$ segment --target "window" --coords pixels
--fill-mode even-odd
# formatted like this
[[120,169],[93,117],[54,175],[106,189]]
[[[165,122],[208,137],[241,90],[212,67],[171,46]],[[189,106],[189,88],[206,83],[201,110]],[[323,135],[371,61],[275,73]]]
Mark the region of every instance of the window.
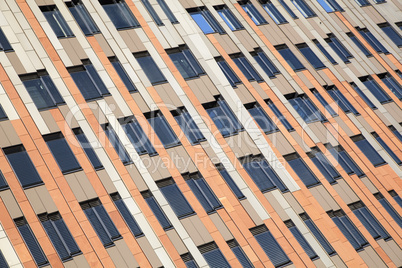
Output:
[[291,0],[291,1],[296,7],[302,15],[306,18],[313,17],[317,15],[311,10],[311,9],[305,2],[304,0]]
[[286,128],[289,131],[293,131],[294,129],[291,125],[279,110],[276,106],[271,100],[267,100],[267,103],[269,107],[273,112],[275,115]]
[[292,263],[286,254],[273,236],[264,224],[250,229],[250,231],[253,235],[273,264],[276,267],[284,266]]
[[0,267],[9,268],[9,266],[1,250],[0,251]]
[[402,87],[389,73],[385,73],[387,74],[379,75],[379,77],[384,83],[395,95],[398,99],[402,99]]
[[43,183],[35,167],[25,149],[21,144],[16,146],[6,148],[2,148],[5,154],[17,177],[23,188],[27,188],[39,185]]
[[333,58],[319,42],[318,40],[313,40],[313,41],[320,50],[331,63],[335,65],[336,63],[337,65],[337,63]]
[[266,0],[261,2],[263,7],[270,16],[275,22],[277,24],[287,23],[287,21],[282,15],[272,2],[270,0]]
[[293,19],[297,19],[298,17],[296,15],[290,8],[286,3],[284,0],[278,0],[278,1],[288,13]]
[[349,113],[351,112],[356,115],[359,115],[359,113],[354,107],[342,93],[339,89],[334,86],[328,86],[327,89],[328,94],[332,97],[337,104],[345,113]]
[[0,169],[0,191],[6,189],[8,189],[9,188],[7,182],[4,177],[3,173],[2,173]]
[[241,161],[244,168],[262,192],[265,192],[276,189],[280,189],[283,192],[288,190],[276,173],[266,160],[266,159],[261,156],[250,158],[246,158]]
[[121,64],[116,57],[113,57],[108,59],[112,62],[111,63],[121,79],[128,90],[130,92],[137,92],[137,90],[134,84],[126,72]]
[[286,61],[294,71],[303,70],[306,68],[303,65],[293,53],[286,45],[281,45],[275,47],[281,55]]
[[277,127],[268,116],[263,109],[263,108],[255,103],[250,103],[252,104],[246,105],[247,110],[258,124],[263,131],[267,134],[275,132],[280,130]]
[[322,62],[316,55],[309,47],[307,44],[304,43],[302,44],[297,45],[298,48],[303,55],[315,69],[321,69],[326,67]]
[[225,33],[223,29],[220,25],[212,15],[209,10],[204,7],[198,7],[200,8],[189,9],[187,10],[193,19],[197,24],[203,32],[205,34],[214,33],[218,33],[222,34]]
[[247,2],[241,4],[241,6],[243,9],[251,19],[256,25],[267,24],[267,22],[264,17],[260,14],[253,4],[248,1],[245,1]]
[[4,110],[0,104],[0,121],[3,120],[9,119],[8,118]]
[[400,132],[393,126],[391,126],[393,125],[389,126],[389,128],[400,141],[402,141],[402,136]]
[[72,67],[68,69],[72,78],[79,89],[83,96],[87,101],[95,99],[100,98],[105,95],[109,95],[110,94],[93,65],[88,62],[82,66]]
[[342,167],[346,173],[351,174],[355,174],[359,177],[361,177],[365,175],[352,159],[350,157],[346,151],[340,146],[335,147],[331,147],[327,144],[328,150],[335,159]]
[[326,12],[343,11],[342,7],[335,1],[337,0],[317,0],[317,1],[322,7]]
[[384,208],[390,215],[398,225],[402,228],[402,218],[389,203],[384,197],[381,193],[377,193],[373,195],[376,197],[376,198]]
[[374,109],[378,109],[377,108],[371,101],[363,92],[356,84],[352,82],[351,85],[354,89],[359,95],[367,104],[370,108]]
[[199,267],[195,261],[190,253],[186,253],[182,255],[181,256],[181,257],[187,268],[197,268]]
[[91,163],[94,169],[97,170],[102,169],[103,167],[102,163],[100,161],[91,145],[87,139],[85,135],[80,128],[75,128],[77,129],[73,129],[73,131],[76,137],[84,151]]
[[158,154],[149,140],[147,136],[138,122],[133,117],[130,117],[119,120],[122,125],[122,127],[127,135],[130,141],[133,145],[139,155],[148,154],[151,156],[158,155]]
[[4,33],[2,29],[0,27],[0,51],[13,51],[13,49],[7,38]]
[[254,267],[251,263],[247,256],[246,256],[244,252],[237,242],[237,241],[233,239],[234,240],[227,241],[227,243],[230,248],[235,255],[238,260],[242,266],[242,267],[247,268],[252,268]]
[[121,238],[121,236],[118,231],[110,217],[99,200],[99,199],[88,201],[80,204],[85,214],[98,236],[102,243],[105,247],[114,245],[113,241],[117,240]]
[[363,135],[358,135],[350,138],[354,141],[354,142],[365,155],[375,167],[386,163],[385,161],[372,146],[364,137]]
[[339,211],[331,211],[327,212],[337,226],[355,249],[356,250],[362,250],[365,246],[369,245],[367,241],[356,227],[350,220],[346,214],[341,210],[337,210]]
[[62,134],[60,133],[49,134],[43,137],[48,147],[56,161],[61,170],[64,174],[71,172],[81,170],[81,167]]
[[341,176],[338,172],[332,165],[322,152],[318,151],[318,149],[313,149],[311,153],[308,153],[308,155],[317,168],[318,168],[323,175],[331,184],[336,183],[337,178],[338,179],[342,177]]
[[307,241],[299,230],[291,220],[289,220],[285,222],[285,224],[289,229],[298,242],[301,246],[305,252],[306,252],[310,259],[314,260],[319,258],[315,251],[313,249]]
[[150,0],[141,0],[148,12],[151,16],[152,18],[158,26],[160,26],[164,25],[162,21],[154,9],[149,1]]
[[242,72],[249,81],[253,81],[262,82],[263,80],[252,66],[248,60],[247,60],[243,54],[234,54],[236,55],[231,55],[232,60],[234,61],[237,66]]
[[120,29],[131,28],[140,26],[138,22],[131,12],[129,8],[126,3],[122,0],[99,0],[100,3],[103,7],[110,19],[118,30]]
[[288,163],[297,175],[303,182],[306,186],[307,187],[312,187],[321,184],[317,177],[316,177],[297,153],[293,153],[285,156],[284,157],[284,158]]
[[279,74],[280,72],[276,67],[261,49],[257,49],[256,51],[251,53],[251,54],[256,61],[264,71],[269,77],[275,77],[275,74]]
[[148,113],[145,115],[147,118],[149,123],[152,127],[161,141],[165,148],[168,148],[176,146],[181,144],[181,143],[172,129],[160,111],[152,112]]
[[33,73],[35,74],[21,75],[20,77],[25,87],[32,99],[38,109],[52,108],[59,104],[63,104],[64,101],[56,87],[50,77],[47,73],[43,71],[44,72]]
[[236,83],[237,84],[243,83],[241,81],[231,68],[229,66],[225,60],[221,57],[217,58],[216,59],[218,65],[221,69],[227,79],[230,83],[232,87],[236,87]]
[[318,109],[311,101],[308,97],[303,94],[304,95],[299,95],[297,96],[293,93],[285,95],[285,96],[293,107],[298,113],[303,120],[307,123],[310,123],[318,121],[324,122],[327,120],[326,119],[321,113]]
[[232,31],[233,31],[245,28],[241,25],[241,24],[233,14],[227,6],[223,5],[225,6],[216,6],[215,8],[221,17]]
[[168,6],[164,0],[157,0],[157,2],[163,11],[170,21],[172,23],[178,23],[178,21]]
[[211,213],[222,207],[222,205],[218,199],[210,188],[205,180],[201,175],[201,174],[197,172],[198,173],[187,174],[183,175],[184,178],[192,191],[207,213]]
[[135,237],[139,237],[143,235],[143,233],[141,229],[138,225],[133,216],[127,207],[125,203],[121,198],[121,196],[117,193],[113,193],[115,194],[111,194],[111,197],[118,210],[132,233]]
[[367,77],[361,77],[359,78],[360,80],[367,88],[377,99],[380,103],[384,103],[392,101],[391,100],[391,99],[383,90],[374,79],[370,76],[365,76]]
[[218,98],[219,99],[215,102],[204,104],[204,107],[211,118],[224,137],[234,135],[243,130],[243,127],[234,114],[227,104],[225,100]]
[[81,253],[81,251],[75,241],[64,221],[59,213],[53,213],[51,214],[43,214],[38,216],[45,230],[49,237],[59,256],[61,260],[65,261],[70,259],[74,256]]
[[159,205],[156,200],[152,194],[148,189],[147,191],[141,192],[142,195],[145,200],[155,216],[161,225],[164,230],[168,229],[173,228],[172,224],[170,222],[163,211],[161,209]]
[[316,89],[312,89],[312,91],[314,95],[325,108],[329,114],[333,117],[338,116],[338,115],[332,108],[328,103],[321,95]]
[[377,4],[386,3],[386,0],[372,0]]
[[240,199],[244,199],[245,197],[244,195],[239,188],[222,164],[217,165],[217,167],[220,174],[228,185],[229,187],[239,200]]
[[26,221],[23,217],[14,220],[16,226],[31,254],[37,266],[42,266],[48,263],[46,256],[43,251],[37,240],[30,227]]
[[392,190],[390,191],[389,192],[389,193],[398,204],[398,205],[402,207],[402,200],[400,196],[393,190]]
[[345,48],[334,34],[329,34],[327,38],[325,40],[328,44],[335,52],[341,59],[343,62],[347,63],[351,62],[348,59],[353,57],[349,51]]
[[70,2],[66,2],[67,5],[74,18],[78,24],[85,35],[92,35],[100,32],[97,26],[93,20],[92,19],[89,13],[85,7],[82,2],[82,0],[74,0]]
[[185,47],[180,47],[180,48],[167,51],[170,57],[170,58],[173,62],[185,80],[186,79],[197,77],[205,73],[189,49]]
[[175,110],[176,111],[171,111],[176,121],[179,125],[186,136],[189,140],[192,145],[198,144],[201,142],[206,140],[197,125],[192,118],[188,112],[184,107],[182,107]]
[[48,6],[40,6],[40,8],[51,27],[58,38],[70,37],[75,36],[66,22],[62,15],[55,5],[50,5]]
[[377,141],[391,157],[398,165],[402,165],[402,160],[397,157],[397,156],[392,150],[382,139],[377,133],[373,132],[372,134],[373,136]]
[[372,56],[372,55],[367,49],[358,39],[353,33],[347,33],[347,34],[354,43],[367,57]]
[[164,76],[150,55],[146,52],[146,53],[135,54],[134,56],[135,56],[140,66],[145,73],[147,77],[153,85],[167,82],[166,78]]
[[388,51],[368,29],[363,29],[357,28],[357,29],[362,36],[373,48],[375,50],[379,53],[389,53]]
[[401,47],[402,45],[402,38],[400,34],[396,31],[395,30],[389,23],[386,23],[378,25],[390,39],[394,42],[396,46]]
[[132,163],[132,161],[130,157],[113,128],[112,127],[108,122],[107,124],[103,124],[102,127],[104,130],[110,142],[115,149],[120,158],[124,165],[127,165]]
[[171,178],[163,180],[157,182],[157,186],[161,189],[160,190],[169,203],[176,215],[179,219],[190,215],[195,214],[195,213],[191,206],[186,199],[172,178]]
[[335,255],[336,253],[334,249],[333,249],[331,245],[322,234],[319,229],[318,229],[314,223],[309,217],[307,214],[304,213],[300,215],[301,218],[312,233],[324,249],[328,254],[330,256]]
[[199,250],[205,259],[209,267],[229,268],[231,267],[223,255],[218,247],[215,242],[210,242],[212,243],[205,244],[198,247]]
[[359,201],[357,202],[349,205],[350,208],[363,225],[371,235],[372,235],[374,239],[388,239],[391,237],[390,236],[380,224],[363,203],[363,202]]
[[367,0],[355,0],[358,4],[360,6],[366,6],[370,5],[369,1]]

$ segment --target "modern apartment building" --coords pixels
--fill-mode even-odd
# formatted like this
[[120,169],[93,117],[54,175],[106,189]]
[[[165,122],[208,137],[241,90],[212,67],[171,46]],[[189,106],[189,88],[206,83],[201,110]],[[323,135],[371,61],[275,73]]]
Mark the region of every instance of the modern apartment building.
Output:
[[13,0],[1,0],[0,8],[0,267],[190,267],[402,267],[402,2],[397,0]]

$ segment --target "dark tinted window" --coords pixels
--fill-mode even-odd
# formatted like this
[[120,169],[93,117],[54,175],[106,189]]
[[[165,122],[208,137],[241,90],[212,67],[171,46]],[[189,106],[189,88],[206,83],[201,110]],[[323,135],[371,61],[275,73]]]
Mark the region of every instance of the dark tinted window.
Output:
[[147,136],[140,125],[136,120],[132,119],[130,119],[130,120],[126,122],[127,121],[122,122],[122,126],[128,137],[131,142],[136,150],[140,155],[144,154],[148,154],[152,156],[157,154],[157,153]]
[[84,134],[81,129],[77,128],[78,129],[73,129],[74,133],[75,133],[76,137],[80,144],[90,161],[94,169],[99,169],[103,168],[103,166],[96,154],[91,145]]
[[312,161],[324,176],[330,183],[334,183],[337,179],[341,178],[341,176],[338,172],[332,165],[322,152],[318,151],[313,151],[309,156]]
[[172,179],[166,179],[168,180],[158,181],[157,184],[163,194],[169,203],[178,218],[181,218],[195,213],[191,206],[186,199],[183,194]]
[[0,104],[0,120],[3,120],[8,119],[8,118],[4,110]]
[[157,25],[162,26],[160,25],[164,25],[162,21],[154,9],[149,1],[150,0],[141,0],[148,12]]
[[65,37],[69,37],[74,36],[73,32],[72,32],[61,13],[60,12],[55,5],[50,5],[52,6],[40,6],[41,11],[42,10],[43,14],[58,38]]
[[307,187],[315,186],[319,184],[321,184],[320,183],[318,179],[307,166],[304,161],[300,158],[300,156],[295,153],[290,155],[284,156],[284,157],[287,161],[294,171]]
[[224,31],[220,25],[212,15],[208,9],[204,8],[199,8],[195,9],[187,10],[193,19],[205,34],[213,33],[215,32],[220,33],[224,33]]
[[343,11],[343,10],[339,4],[334,0],[317,0],[317,1],[323,8],[326,12]]
[[285,96],[289,99],[288,100],[293,107],[298,113],[303,120],[307,122],[305,123],[310,123],[318,121],[324,122],[326,119],[321,113],[318,109],[311,101],[308,97],[307,97],[303,95],[301,96]]
[[351,85],[354,89],[359,95],[367,104],[370,108],[375,109],[376,109],[376,107],[371,101],[355,83],[351,83]]
[[1,171],[0,169],[0,190],[3,190],[8,188],[8,185],[6,180],[2,172]]
[[338,88],[334,87],[331,87],[327,88],[329,94],[334,100],[341,109],[346,113],[352,112],[353,113],[356,115],[359,115],[359,113],[354,107],[348,100],[339,90]]
[[229,268],[231,267],[215,243],[216,242],[212,242],[198,247],[201,253],[210,267],[215,268]]
[[380,155],[372,146],[362,135],[359,135],[351,138],[354,142],[369,160],[374,166],[377,166],[386,163],[385,161]]
[[402,45],[402,38],[400,34],[390,25],[387,23],[385,24],[379,25],[379,26],[390,39],[394,42],[396,46],[401,47]]
[[218,101],[204,106],[207,112],[221,133],[224,137],[236,134],[244,128],[242,126],[232,111],[224,100],[218,100]]
[[114,68],[125,85],[129,92],[136,92],[137,90],[134,84],[127,74],[120,62],[116,59],[115,59],[111,61],[111,62]]
[[321,44],[322,43],[320,43],[316,40],[314,40],[314,42],[316,45],[320,50],[332,64],[337,64],[337,63],[333,58]]
[[227,241],[227,243],[238,260],[242,266],[242,267],[247,268],[252,268],[254,267],[242,249],[239,245],[236,240],[230,240],[232,241]]
[[393,151],[383,140],[376,132],[372,133],[374,137],[377,141],[385,150],[398,165],[401,165],[402,163],[401,159],[399,159],[399,158]]
[[349,58],[353,58],[353,56],[351,54],[341,43],[333,34],[329,34],[327,39],[324,40],[329,44],[329,45],[341,59],[343,61],[346,63],[350,63]]
[[156,84],[163,83],[167,81],[166,79],[154,61],[151,56],[144,54],[139,54],[135,55],[138,62],[148,78],[152,84]]
[[300,51],[303,55],[310,63],[315,69],[319,69],[327,67],[322,63],[322,62],[310,48],[309,48],[307,44],[302,44],[297,46]]
[[206,140],[197,125],[192,118],[186,109],[183,107],[184,108],[179,108],[175,111],[174,116],[175,119],[188,139],[189,139],[190,143],[194,145]]
[[194,57],[190,50],[185,48],[185,49],[176,50],[173,52],[169,52],[170,59],[171,59],[180,73],[183,77],[185,79],[197,77],[205,73],[204,72],[204,71],[201,67],[198,62]]
[[398,225],[402,228],[402,218],[398,213],[389,203],[380,192],[374,195],[380,203],[386,210]]
[[222,7],[216,7],[218,13],[232,31],[236,30],[243,29],[243,27],[239,21],[237,19],[230,10],[230,9],[225,6],[220,6]]
[[137,27],[140,26],[138,22],[134,16],[125,2],[120,0],[99,0],[100,3],[117,29],[121,29]]
[[124,201],[123,201],[118,193],[116,193],[111,195],[112,198],[121,215],[131,231],[135,237],[142,236],[143,234],[142,230],[140,228],[135,220],[133,216],[127,207]]
[[197,198],[198,200],[206,211],[208,213],[212,212],[222,207],[221,203],[210,188],[208,184],[203,177],[202,178],[200,173],[194,173],[196,174],[191,174],[187,177],[185,178],[187,183],[194,194]]
[[165,148],[173,147],[181,144],[175,133],[167,122],[164,116],[159,112],[157,112],[157,114],[153,117],[149,117],[148,120],[149,124],[151,125],[161,141]]
[[348,33],[348,35],[358,48],[367,56],[372,56],[372,55],[364,45],[360,42],[356,36],[351,33]]
[[305,2],[304,0],[291,0],[291,1],[305,18],[316,16],[316,15],[311,9]]
[[281,45],[283,46],[277,46],[276,48],[281,55],[286,61],[294,71],[306,69],[305,68],[304,66],[293,53],[286,45]]
[[279,74],[280,72],[276,67],[266,55],[265,53],[261,51],[257,51],[253,56],[253,57],[260,66],[269,77],[275,77],[275,74]]
[[238,199],[242,199],[246,197],[244,195],[241,191],[237,185],[227,171],[221,164],[219,167],[218,165],[218,169],[220,173],[220,174],[229,186],[230,188],[237,197]]
[[156,200],[150,191],[146,191],[141,193],[148,205],[151,209],[153,213],[163,228],[166,229],[172,228],[172,225],[167,217],[160,207]]
[[157,0],[157,2],[164,12],[172,24],[173,23],[178,23],[178,21],[168,6],[164,0]]
[[284,0],[278,0],[279,2],[288,13],[293,19],[297,19],[298,17],[296,15],[290,8],[286,3]]
[[9,266],[1,250],[0,251],[0,267],[9,268]]
[[241,81],[231,68],[229,66],[226,61],[223,60],[223,58],[218,58],[217,61],[218,66],[219,66],[230,83],[232,87],[236,87],[236,83],[237,84],[241,83]]
[[241,55],[232,56],[232,59],[240,70],[241,70],[245,77],[250,81],[256,81],[260,82],[263,81],[263,80],[252,66],[249,61],[245,58],[245,56],[241,54]]
[[248,14],[251,19],[256,25],[264,24],[268,23],[267,22],[264,17],[260,14],[253,4],[249,2],[246,3],[241,5],[241,6],[246,13]]
[[81,0],[75,0],[70,2],[66,2],[67,6],[68,6],[71,13],[85,35],[91,35],[99,32],[98,28],[92,19],[89,13],[85,7],[82,3]]
[[124,165],[130,164],[133,162],[132,161],[126,150],[120,140],[113,128],[108,124],[107,124],[102,125],[102,126],[110,142],[115,149],[120,158]]
[[381,80],[395,95],[398,99],[402,99],[402,86],[388,73],[382,76],[381,75]]
[[0,27],[0,50],[7,51],[12,51],[13,49],[11,45],[5,35],[2,29]]
[[391,99],[378,84],[371,76],[366,77],[360,78],[359,78],[371,93],[377,98],[380,103],[383,103],[391,101]]
[[275,132],[280,130],[277,127],[268,116],[263,109],[263,108],[255,104],[252,106],[247,108],[249,112],[260,127],[266,134]]
[[314,89],[313,92],[314,95],[325,108],[329,114],[334,117],[339,115],[332,109],[332,108],[324,98],[318,91]]
[[70,74],[74,81],[77,86],[85,99],[86,100],[90,100],[102,97],[104,95],[110,94],[102,81],[99,75],[95,69],[92,64],[87,64],[80,67],[70,69]]
[[285,222],[286,226],[288,227],[291,232],[303,249],[307,254],[310,258],[310,259],[314,259],[318,258],[317,254],[316,253],[307,241],[299,230],[291,220],[289,220]]
[[373,48],[375,50],[379,53],[388,53],[388,51],[368,29],[358,29],[359,32],[363,37]]
[[267,103],[269,107],[273,112],[275,115],[287,129],[288,131],[292,131],[294,130],[290,123],[287,120],[272,101],[270,100],[268,100]]
[[287,21],[282,15],[279,11],[271,1],[266,1],[266,3],[261,4],[270,16],[275,22],[276,24],[280,24],[288,22]]
[[349,155],[343,148],[338,146],[339,147],[333,148],[328,148],[328,149],[331,154],[335,159],[349,175],[354,173],[358,176],[360,177],[365,175],[352,159],[351,159]]

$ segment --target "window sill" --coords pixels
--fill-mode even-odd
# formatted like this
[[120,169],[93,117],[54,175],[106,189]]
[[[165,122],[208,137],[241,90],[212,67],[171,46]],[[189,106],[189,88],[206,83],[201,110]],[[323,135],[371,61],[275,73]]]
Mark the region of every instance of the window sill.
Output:
[[71,174],[76,172],[84,170],[81,168],[83,167],[78,167],[80,168],[77,168],[65,171],[62,171],[63,175]]
[[182,216],[178,216],[178,219],[181,220],[192,216],[197,215],[197,213],[193,211],[193,212],[186,214]]
[[267,22],[262,23],[256,24],[256,26],[261,26],[270,24]]
[[382,162],[384,163],[381,163],[374,165],[375,168],[383,166],[389,164],[386,162]]
[[164,148],[167,149],[173,148],[178,146],[182,145],[181,142],[179,142],[175,144],[164,145]]
[[66,39],[75,37],[77,37],[73,35],[71,36],[57,36],[58,39]]
[[29,189],[43,185],[44,185],[44,182],[38,182],[40,183],[36,183],[26,186],[22,186],[23,188],[23,190],[25,190]]
[[141,25],[136,25],[138,26],[130,26],[118,28],[117,27],[115,28],[119,31],[124,30],[134,29],[137,28],[141,28]]
[[152,86],[153,86],[164,84],[169,82],[166,80],[162,80],[164,81],[152,82],[151,81]]

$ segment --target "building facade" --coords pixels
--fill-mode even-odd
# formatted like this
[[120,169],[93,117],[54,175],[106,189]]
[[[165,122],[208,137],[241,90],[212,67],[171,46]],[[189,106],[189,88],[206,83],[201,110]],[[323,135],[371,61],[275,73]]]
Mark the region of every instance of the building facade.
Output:
[[0,7],[0,267],[344,267],[402,267],[402,64],[402,3],[397,0],[86,0],[2,0]]

